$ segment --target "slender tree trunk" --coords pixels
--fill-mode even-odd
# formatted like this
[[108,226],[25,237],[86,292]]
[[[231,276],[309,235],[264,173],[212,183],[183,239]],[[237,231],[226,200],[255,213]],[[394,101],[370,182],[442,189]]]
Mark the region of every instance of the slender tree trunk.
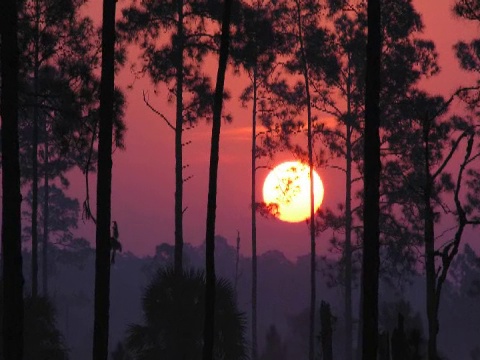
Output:
[[183,58],[184,46],[184,26],[183,22],[184,16],[183,12],[184,5],[183,0],[176,0],[178,17],[177,30],[178,41],[176,73],[176,115],[175,138],[175,158],[176,160],[175,167],[175,243],[174,262],[175,272],[181,275],[183,267],[183,148],[182,144],[183,122],[183,84],[184,76],[183,72],[184,62]]
[[[356,360],[361,360],[362,356],[362,350],[363,328],[363,306],[362,308],[364,294],[363,287],[364,286],[363,282],[360,282],[360,290],[359,303],[360,305],[358,311],[359,315],[358,319],[357,338]],[[363,267],[362,265],[361,271],[361,275],[360,276],[362,280],[363,278]]]
[[321,331],[322,357],[323,360],[333,360],[333,337],[332,320],[332,316],[330,306],[327,302],[322,301],[320,309],[321,325]]
[[31,268],[32,274],[32,297],[35,298],[38,293],[38,129],[38,101],[39,83],[38,74],[40,65],[39,62],[39,33],[40,11],[39,0],[35,0],[35,23],[34,46],[34,76],[33,80],[34,86],[33,122],[32,145],[32,215],[31,219],[32,231],[32,264]]
[[49,227],[49,166],[48,133],[47,124],[45,121],[45,143],[44,166],[44,192],[43,215],[43,233],[42,256],[42,264],[43,296],[48,297],[48,249]]
[[206,289],[204,335],[203,360],[214,360],[214,333],[215,323],[214,319],[215,301],[215,284],[216,280],[215,271],[215,234],[216,202],[220,135],[221,121],[225,76],[229,51],[231,10],[233,0],[225,0],[222,19],[222,27],[219,62],[216,83],[213,106],[213,118],[210,159],[209,174],[209,185],[207,209],[206,232]]
[[304,78],[306,95],[307,117],[308,154],[309,164],[310,190],[310,224],[309,228],[310,232],[311,258],[310,256],[310,307],[309,330],[309,360],[314,360],[315,356],[315,321],[316,299],[316,254],[315,231],[314,187],[313,168],[313,144],[311,104],[311,99],[308,74],[308,66],[305,53],[303,38],[303,28],[301,20],[301,10],[299,0],[296,0],[297,10],[297,22],[299,35],[298,35],[300,46],[302,66],[302,74]]
[[430,171],[430,145],[429,143],[430,121],[426,115],[424,126],[424,136],[425,178],[424,201],[425,212],[424,219],[424,236],[426,263],[426,305],[428,324],[428,360],[437,360],[437,342],[438,324],[436,314],[436,285],[434,236],[434,221],[433,208],[431,202],[433,184],[433,180]]
[[109,312],[110,284],[110,238],[111,204],[112,158],[112,144],[114,93],[114,54],[115,32],[115,16],[116,0],[104,0],[103,5],[102,50],[102,64],[100,94],[100,109],[98,159],[97,196],[96,256],[95,269],[95,296],[93,350],[93,360],[107,360],[108,356]]
[[379,269],[379,193],[381,165],[380,160],[380,141],[379,137],[380,119],[380,111],[379,107],[380,89],[381,43],[381,10],[380,0],[368,0],[368,27],[365,112],[364,173],[365,198],[364,203],[364,234],[363,243],[364,247],[363,258],[363,289],[364,293],[363,300],[363,360],[373,360],[377,359],[378,337],[378,301]]
[[252,310],[252,345],[251,354],[252,360],[257,360],[258,355],[257,346],[257,260],[256,237],[256,159],[257,155],[256,150],[256,128],[257,106],[257,68],[255,65],[253,72],[253,99],[252,122],[252,138],[251,161],[252,166],[251,171],[251,197],[252,211],[251,215],[252,219],[252,287],[251,292],[252,298],[251,302]]
[[3,0],[0,15],[0,31],[2,47],[0,54],[2,91],[0,100],[1,128],[2,168],[2,243],[3,267],[3,327],[2,331],[3,345],[3,355],[5,360],[23,360],[23,282],[21,244],[21,205],[19,151],[18,120],[18,95],[19,55],[17,37],[17,0]]
[[[352,360],[353,356],[353,347],[352,312],[352,246],[351,242],[352,226],[351,194],[352,186],[352,145],[351,147],[352,127],[347,124],[346,145],[346,184],[345,231],[345,252],[344,256],[345,266],[345,306],[344,311],[346,330],[346,339],[345,354],[346,360]],[[347,107],[351,107],[349,103]],[[348,113],[350,118],[350,110]]]
[[346,175],[345,220],[345,251],[344,255],[345,267],[345,307],[344,311],[345,321],[346,337],[345,356],[346,360],[353,360],[353,337],[352,292],[352,243],[351,239],[352,231],[352,212],[351,205],[352,177],[352,133],[353,133],[351,105],[351,83],[350,60],[349,54],[349,64],[346,91],[347,89],[347,115],[346,138]]

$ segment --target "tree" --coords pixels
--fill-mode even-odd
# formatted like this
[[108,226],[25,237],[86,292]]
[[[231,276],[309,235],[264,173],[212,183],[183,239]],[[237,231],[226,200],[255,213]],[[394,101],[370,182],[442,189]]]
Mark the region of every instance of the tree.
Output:
[[48,298],[43,297],[31,298],[25,298],[25,321],[24,325],[25,337],[25,346],[24,357],[27,359],[39,358],[40,359],[63,360],[68,359],[68,352],[62,335],[56,327],[55,312],[53,305]]
[[213,118],[211,144],[209,171],[209,182],[207,208],[206,233],[206,268],[205,315],[203,340],[203,360],[214,360],[214,354],[215,312],[216,286],[215,263],[215,229],[216,207],[217,185],[219,153],[219,148],[222,108],[223,104],[225,75],[229,53],[230,31],[230,26],[232,6],[233,0],[225,0],[223,9],[219,60],[213,107]]
[[[331,2],[329,7],[330,13],[328,20],[335,29],[332,43],[341,71],[337,80],[328,88],[314,86],[314,107],[327,116],[327,120],[320,122],[320,130],[316,136],[327,145],[328,155],[333,160],[327,160],[324,166],[336,169],[345,175],[345,201],[338,205],[338,209],[320,209],[320,229],[333,231],[331,251],[341,252],[342,259],[334,270],[334,281],[345,287],[344,320],[348,339],[345,348],[347,358],[351,358],[352,320],[352,289],[354,285],[356,268],[355,262],[362,249],[362,211],[363,187],[358,182],[363,176],[363,139],[365,100],[365,50],[367,39],[367,24],[366,1],[353,2]],[[380,110],[384,132],[382,139],[382,162],[388,161],[395,157],[387,142],[401,135],[397,126],[407,116],[404,108],[399,105],[412,95],[420,80],[435,75],[438,71],[434,44],[420,36],[423,26],[420,16],[410,1],[386,2],[381,9],[382,25],[382,50]],[[393,277],[404,279],[414,271],[415,253],[410,245],[419,242],[419,236],[413,236],[406,225],[387,204],[381,206],[380,224],[381,278],[389,283]],[[410,21],[400,23],[394,19],[401,13]],[[385,194],[385,186],[382,184],[381,195]],[[406,123],[402,131],[409,131]]]
[[368,30],[367,45],[366,80],[365,105],[364,166],[364,203],[363,220],[364,224],[363,245],[362,287],[363,291],[362,308],[362,323],[363,327],[362,336],[362,359],[374,360],[377,356],[378,336],[378,289],[379,267],[379,221],[380,209],[379,205],[380,173],[381,168],[380,157],[380,97],[381,87],[380,80],[381,58],[381,6],[379,0],[367,0],[367,26]]
[[[458,251],[465,227],[469,225],[477,225],[479,220],[476,208],[478,201],[476,182],[479,176],[478,172],[471,167],[478,156],[472,153],[477,130],[471,120],[455,116],[449,117],[444,116],[450,104],[465,89],[460,89],[446,101],[441,97],[431,97],[421,92],[413,93],[412,98],[403,105],[410,108],[411,113],[405,115],[411,131],[391,142],[391,149],[400,154],[397,161],[386,163],[386,171],[390,176],[387,194],[389,201],[393,198],[406,222],[410,224],[413,234],[420,234],[422,240],[417,246],[424,246],[426,290],[426,308],[428,323],[428,359],[438,359],[437,338],[439,330],[438,314],[442,290],[452,262]],[[445,220],[441,217],[450,214],[455,225],[451,230],[455,231],[450,240],[445,241],[441,238],[449,233],[437,235],[436,226]],[[458,166],[455,178],[449,170],[457,167],[452,159],[465,150],[465,156]],[[449,210],[452,205],[454,210]]]
[[[38,215],[39,206],[38,187],[42,170],[40,166],[43,160],[44,183],[48,183],[49,175],[47,170],[51,147],[48,142],[48,132],[53,133],[53,123],[58,123],[63,116],[63,126],[79,128],[77,119],[81,112],[80,105],[86,94],[72,96],[73,88],[85,90],[95,63],[95,56],[91,56],[91,64],[78,67],[79,59],[85,62],[85,55],[91,51],[93,46],[93,27],[89,19],[78,15],[80,3],[74,0],[61,2],[55,1],[26,0],[19,3],[19,31],[21,43],[21,66],[22,82],[21,86],[20,149],[22,155],[27,155],[27,159],[22,158],[22,178],[32,182],[32,210],[31,214],[32,232],[32,295],[36,297],[38,290]],[[45,294],[47,289],[47,252],[48,232],[44,231],[43,244],[43,288]],[[48,213],[48,191],[44,197],[44,211]],[[44,218],[43,229],[48,228],[48,216]],[[64,158],[71,158],[71,155],[64,152]],[[74,64],[76,72],[69,70]],[[52,166],[52,171],[59,170]]]
[[[55,311],[53,305],[49,299],[40,296],[34,297],[29,296],[24,299],[24,306],[23,310],[24,316],[24,321],[22,325],[24,330],[24,338],[23,355],[25,359],[41,359],[64,360],[68,360],[68,352],[64,343],[64,338],[56,326]],[[5,318],[3,303],[3,293],[0,302],[0,318]],[[4,356],[6,348],[3,341],[0,345],[0,352]],[[7,358],[2,356],[2,360]]]
[[265,120],[262,125],[268,125],[271,121],[270,116],[264,114],[267,101],[265,100],[269,77],[275,69],[275,48],[273,44],[275,40],[272,24],[272,12],[264,1],[258,0],[251,5],[243,4],[237,26],[237,30],[232,36],[232,57],[235,63],[241,65],[245,70],[251,81],[242,93],[240,98],[244,106],[251,101],[252,107],[252,131],[251,154],[251,214],[252,270],[251,295],[252,332],[251,359],[258,360],[257,339],[257,227],[256,173],[258,169],[257,160],[261,155],[257,143],[257,137],[261,134],[257,132],[258,113],[260,113],[260,119]]
[[330,41],[330,35],[327,29],[319,26],[320,3],[315,0],[297,0],[291,3],[287,1],[283,2],[277,11],[279,19],[276,26],[277,31],[284,37],[284,46],[283,53],[288,55],[286,66],[288,71],[298,77],[297,81],[292,87],[294,96],[290,99],[301,107],[300,116],[307,116],[307,152],[300,151],[301,155],[310,168],[310,216],[309,223],[310,245],[310,321],[309,344],[309,359],[313,360],[315,355],[315,322],[316,300],[316,226],[314,205],[313,174],[314,161],[313,154],[313,135],[316,117],[312,113],[312,86],[311,81],[313,77],[324,83],[328,83],[338,75],[335,56],[331,51],[331,47],[325,46]]
[[[217,19],[218,2],[213,1],[172,0],[159,2],[152,0],[148,0],[123,10],[123,19],[119,24],[119,28],[123,37],[128,41],[137,43],[140,47],[142,64],[140,73],[147,73],[155,84],[164,83],[167,88],[169,102],[175,101],[175,122],[170,121],[166,115],[152,106],[147,96],[144,97],[147,106],[161,118],[175,134],[175,266],[177,271],[181,272],[183,261],[183,215],[186,210],[183,206],[183,187],[186,180],[183,175],[185,167],[183,163],[183,147],[188,143],[183,140],[184,131],[194,126],[198,119],[210,117],[212,109],[212,85],[209,77],[202,74],[201,67],[204,57],[210,52],[216,49],[215,34],[210,32],[206,24],[208,19]],[[170,41],[166,43],[162,41],[160,46],[158,40],[164,32],[170,34]]]
[[[202,344],[205,301],[205,275],[202,271],[186,270],[179,276],[172,267],[159,269],[145,291],[142,302],[144,324],[134,324],[130,326],[126,341],[126,348],[135,359],[174,358],[197,360],[202,358]],[[233,289],[230,283],[223,279],[216,279],[216,306],[215,311],[216,325],[214,335],[215,340],[214,359],[218,360],[222,359],[243,360],[247,358],[247,350],[244,336],[245,326],[245,317],[237,308]],[[173,297],[174,293],[182,293],[180,298]],[[177,328],[180,332],[170,331]]]
[[102,65],[100,89],[100,107],[98,159],[97,194],[96,252],[95,269],[95,294],[94,317],[93,348],[93,360],[106,360],[108,356],[109,312],[110,286],[110,239],[112,164],[112,139],[114,112],[114,96],[115,92],[114,79],[115,61],[114,57],[115,49],[115,16],[116,0],[104,0],[103,5],[102,38]]
[[333,355],[332,340],[333,336],[332,321],[333,317],[331,312],[330,305],[326,302],[322,300],[320,308],[320,318],[321,326],[320,339],[322,347],[322,359],[327,360],[333,360]]
[[19,105],[19,53],[17,31],[18,27],[17,0],[6,0],[3,4],[0,14],[1,56],[1,81],[2,89],[0,98],[2,165],[2,232],[3,304],[2,337],[4,348],[4,358],[11,360],[23,360],[24,335],[23,330],[24,311],[23,306],[23,282],[21,244],[21,203],[19,153],[18,117]]

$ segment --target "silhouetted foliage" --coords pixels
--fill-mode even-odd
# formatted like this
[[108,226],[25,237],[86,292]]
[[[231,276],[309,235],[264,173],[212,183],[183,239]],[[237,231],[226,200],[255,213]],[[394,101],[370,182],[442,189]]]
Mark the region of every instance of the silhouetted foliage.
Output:
[[[24,340],[23,353],[24,359],[35,359],[64,360],[68,360],[68,351],[65,345],[64,338],[57,328],[56,319],[56,312],[50,299],[43,297],[38,297],[34,298],[29,296],[24,299],[24,320],[23,324],[24,334]],[[0,352],[2,359],[6,359],[4,346],[2,341]],[[0,308],[0,318],[4,318],[5,314],[2,300]]]
[[[204,314],[205,306],[205,276],[203,272],[192,270],[184,270],[181,276],[177,275],[172,267],[160,269],[145,290],[142,302],[142,306],[144,317],[144,324],[135,324],[130,326],[126,343],[127,348],[134,359],[173,358],[180,358],[188,360],[202,359]],[[218,360],[223,359],[242,360],[247,358],[247,349],[244,335],[246,323],[244,315],[238,310],[232,286],[228,281],[218,278],[216,282],[215,331],[214,336],[215,342],[214,359]],[[181,354],[177,353],[180,348]]]
[[54,308],[51,302],[48,298],[40,297],[34,299],[28,296],[25,300],[24,342],[24,355],[25,359],[37,359],[64,360],[68,359],[68,353],[63,337],[57,328]]
[[0,39],[2,48],[0,54],[0,77],[1,81],[0,108],[1,123],[2,177],[2,228],[1,232],[2,250],[2,270],[3,279],[1,299],[3,312],[2,325],[3,355],[10,360],[23,360],[23,346],[24,342],[23,323],[24,316],[23,301],[23,285],[21,239],[21,204],[19,152],[19,135],[18,131],[19,117],[19,58],[17,0],[7,0],[2,3],[2,9],[0,13]]

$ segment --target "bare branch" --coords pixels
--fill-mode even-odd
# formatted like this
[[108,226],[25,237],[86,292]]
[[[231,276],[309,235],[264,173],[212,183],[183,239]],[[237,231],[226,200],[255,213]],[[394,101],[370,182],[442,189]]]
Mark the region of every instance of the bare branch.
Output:
[[146,95],[145,91],[143,91],[143,99],[145,103],[151,110],[162,118],[172,130],[176,131],[176,127],[172,125],[172,123],[159,111],[152,106],[149,102]]

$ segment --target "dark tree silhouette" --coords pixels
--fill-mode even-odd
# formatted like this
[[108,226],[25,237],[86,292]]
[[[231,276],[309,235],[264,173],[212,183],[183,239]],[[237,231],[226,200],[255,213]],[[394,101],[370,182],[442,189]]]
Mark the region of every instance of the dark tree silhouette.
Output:
[[408,355],[408,349],[407,338],[405,329],[404,324],[404,317],[400,312],[398,315],[397,327],[394,330],[392,334],[391,344],[392,350],[392,360],[399,360],[406,359]]
[[[205,56],[217,48],[214,34],[207,25],[207,21],[216,20],[219,1],[172,0],[159,2],[154,0],[149,0],[123,10],[123,20],[118,24],[122,35],[129,41],[137,43],[141,49],[142,67],[140,73],[148,73],[155,84],[165,83],[169,89],[168,97],[170,101],[175,101],[175,121],[170,121],[163,111],[156,109],[150,102],[146,93],[144,97],[147,106],[161,118],[175,134],[175,268],[181,273],[183,261],[183,215],[186,209],[183,204],[183,187],[188,178],[184,178],[183,148],[188,142],[183,141],[185,130],[192,128],[199,119],[209,117],[212,110],[212,87],[210,78],[202,73],[201,66]],[[170,36],[170,42],[159,44],[158,39],[166,31]]]
[[322,300],[320,308],[320,313],[321,333],[320,337],[322,348],[322,360],[333,360],[333,347],[332,343],[333,337],[333,333],[332,318],[333,318],[330,307],[330,304]]
[[213,360],[214,356],[215,308],[215,287],[216,283],[215,266],[215,227],[217,187],[220,132],[225,76],[229,52],[231,12],[233,0],[225,0],[222,19],[221,37],[219,61],[214,99],[213,104],[213,120],[209,172],[209,183],[207,209],[206,232],[206,290],[204,331],[203,354],[203,360]]
[[18,115],[19,103],[19,53],[17,31],[18,27],[17,0],[2,1],[2,11],[0,11],[0,31],[2,48],[0,56],[1,60],[1,82],[2,88],[0,98],[2,164],[2,226],[3,304],[2,337],[4,348],[4,358],[10,360],[23,360],[23,344],[24,340],[23,327],[24,312],[23,305],[23,282],[21,244],[21,203],[19,153]]
[[[311,79],[313,73],[322,79],[329,76],[331,68],[331,59],[335,60],[330,51],[324,44],[328,38],[326,29],[319,27],[319,21],[320,5],[318,1],[312,0],[296,0],[292,2],[284,1],[278,11],[282,17],[277,26],[278,31],[283,34],[286,40],[284,46],[291,48],[286,52],[290,57],[287,66],[288,70],[300,77],[301,82],[294,85],[294,100],[299,104],[302,112],[306,112],[307,122],[307,155],[303,154],[305,161],[310,166],[310,218],[309,223],[310,245],[310,321],[309,344],[309,359],[313,360],[315,355],[315,323],[316,301],[316,234],[314,202],[313,175],[314,160],[313,155],[313,145],[314,117],[312,113]],[[335,70],[332,76],[336,76]],[[326,65],[324,68],[320,64]]]
[[107,360],[108,354],[110,283],[110,256],[111,246],[110,242],[111,202],[112,162],[112,139],[114,112],[114,96],[115,92],[114,79],[115,16],[116,0],[104,0],[103,5],[102,38],[102,65],[100,89],[100,107],[98,159],[97,196],[96,250],[95,271],[95,294],[94,317],[93,346],[93,360]]
[[[23,359],[35,359],[68,360],[68,352],[64,342],[64,338],[57,328],[55,310],[51,301],[47,298],[39,296],[35,297],[29,296],[24,299],[24,310],[23,308],[24,317],[23,328],[24,334]],[[4,318],[3,293],[0,302],[0,318]],[[0,342],[0,352],[3,356],[5,348],[3,342]],[[2,356],[2,360],[7,358]]]
[[[334,284],[338,283],[345,287],[345,318],[347,334],[351,333],[351,291],[352,283],[355,279],[355,263],[362,248],[361,240],[362,226],[354,221],[363,217],[361,200],[364,195],[360,185],[353,186],[361,178],[363,162],[363,124],[365,101],[365,48],[367,33],[366,29],[367,23],[366,2],[332,2],[330,6],[332,25],[335,29],[332,43],[342,70],[338,80],[325,90],[314,91],[314,107],[336,119],[333,127],[330,117],[317,136],[327,145],[328,154],[337,158],[333,164],[326,162],[325,166],[336,169],[345,174],[345,203],[339,205],[338,210],[326,208],[320,210],[321,229],[333,229],[334,234],[331,240],[333,252],[342,251],[342,261],[334,269],[332,279]],[[422,36],[423,24],[420,16],[410,1],[384,2],[382,9],[382,55],[381,74],[382,82],[380,112],[384,130],[382,158],[388,161],[396,157],[392,154],[388,142],[400,136],[399,125],[408,115],[401,104],[411,98],[420,80],[438,73],[435,47],[433,43]],[[382,264],[380,273],[384,280],[391,281],[394,277],[400,280],[405,279],[414,272],[416,253],[411,245],[421,241],[421,237],[413,235],[407,224],[401,222],[391,204],[384,203],[381,209],[380,226]],[[412,21],[399,23],[395,19],[400,12]],[[345,348],[346,354],[351,354],[351,341],[347,341]],[[382,195],[391,190],[382,184]],[[344,4],[337,9],[339,3]],[[388,181],[383,177],[382,182]]]
[[[202,358],[202,344],[205,302],[205,276],[203,272],[192,270],[184,270],[179,277],[172,267],[159,269],[145,291],[142,302],[144,325],[136,324],[130,326],[126,343],[127,349],[135,359],[143,360],[159,358],[172,359],[198,360]],[[236,305],[235,295],[231,285],[228,281],[218,278],[216,282],[216,304],[214,316],[216,325],[214,335],[215,343],[213,359],[218,360],[224,359],[239,360],[244,360],[248,358],[244,334],[245,328],[245,319],[244,314],[240,313]],[[172,295],[176,293],[183,294],[178,298]],[[178,332],[170,331],[177,328]]]
[[378,300],[379,256],[379,221],[380,209],[379,204],[380,172],[381,168],[380,157],[380,93],[381,89],[380,78],[382,41],[381,36],[381,7],[380,0],[367,0],[367,22],[368,26],[367,49],[366,78],[365,107],[364,164],[364,218],[362,284],[363,294],[362,305],[362,356],[363,360],[373,360],[377,359],[378,335]]
[[40,45],[39,41],[40,25],[40,7],[39,0],[35,0],[34,51],[34,68],[33,83],[34,91],[33,120],[32,147],[32,194],[33,198],[32,205],[32,216],[31,220],[32,224],[32,295],[35,298],[38,292],[38,229],[37,225],[38,215],[38,165],[37,161],[38,153],[38,133],[39,129],[38,118],[39,73],[40,62],[39,55],[40,57],[39,49]]
[[[98,111],[98,81],[94,73],[98,63],[97,33],[92,21],[87,17],[80,14],[82,3],[74,0],[56,0],[48,1],[26,0],[19,3],[20,71],[21,75],[19,126],[22,185],[31,182],[33,209],[30,215],[32,225],[30,233],[32,237],[32,294],[36,295],[38,286],[38,264],[41,264],[44,295],[48,288],[48,271],[49,211],[49,182],[59,179],[63,188],[67,188],[69,183],[65,173],[76,165],[83,167],[84,158],[90,143],[90,138],[95,138],[90,126],[97,120],[95,115]],[[40,200],[38,190],[42,175],[43,185],[47,190]],[[38,239],[42,229],[38,216],[43,210],[43,242]],[[41,241],[41,262],[38,261],[38,246]],[[42,211],[39,206],[43,201]]]
[[35,359],[64,360],[68,359],[68,352],[62,335],[56,326],[55,311],[53,305],[49,299],[44,297],[39,297],[35,298],[27,298],[25,299],[24,346],[24,359]]
[[[426,308],[428,323],[428,359],[438,359],[437,340],[439,325],[438,314],[442,289],[452,262],[458,251],[465,227],[469,225],[477,226],[479,218],[474,206],[478,200],[478,188],[475,184],[480,174],[472,168],[477,155],[472,154],[475,134],[475,128],[470,120],[464,118],[443,116],[448,109],[449,104],[465,90],[459,90],[447,101],[440,97],[430,97],[421,92],[412,93],[412,99],[402,106],[411,107],[411,114],[406,113],[410,130],[390,143],[392,149],[401,149],[401,155],[395,162],[386,162],[386,173],[390,175],[387,196],[391,200],[398,196],[403,204],[399,208],[412,230],[412,234],[419,235],[423,241],[416,245],[424,247],[426,288]],[[443,241],[436,232],[436,226],[445,214],[452,214],[456,225],[450,230],[456,230],[451,240]],[[459,156],[465,146],[464,160],[459,165],[455,179],[450,172],[455,166],[452,159],[455,155]],[[447,209],[447,194],[452,194],[453,211]],[[400,203],[397,198],[394,202]]]
[[244,105],[251,102],[252,108],[251,172],[251,221],[252,263],[251,308],[252,319],[251,324],[252,330],[251,359],[257,360],[258,356],[257,341],[257,225],[256,174],[258,169],[257,160],[261,155],[257,145],[258,129],[258,119],[265,107],[265,100],[258,101],[266,87],[269,75],[273,72],[275,57],[274,35],[272,26],[271,11],[263,0],[257,0],[251,5],[243,4],[236,31],[232,36],[232,59],[243,67],[251,80],[250,84],[244,90],[241,95],[241,100]]

